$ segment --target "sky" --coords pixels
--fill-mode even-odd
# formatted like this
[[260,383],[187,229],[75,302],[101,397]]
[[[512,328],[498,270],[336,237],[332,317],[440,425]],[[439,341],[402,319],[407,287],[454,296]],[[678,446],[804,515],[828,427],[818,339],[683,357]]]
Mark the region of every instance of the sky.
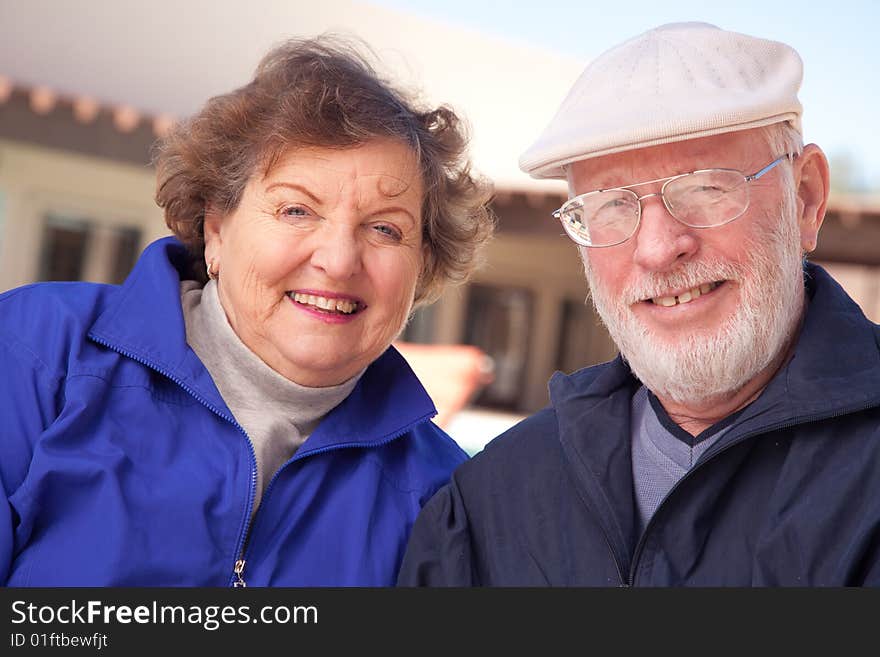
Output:
[[832,162],[833,176],[853,187],[880,190],[880,128],[876,125],[878,101],[880,97],[880,3],[875,0],[840,0],[829,2],[762,0],[729,0],[718,2],[675,0],[629,0],[613,2],[546,0],[481,0],[372,0],[372,4],[393,8],[535,46],[587,61],[618,43],[658,25],[673,22],[696,20],[711,23],[723,28],[784,42],[796,48],[804,62],[804,81],[799,95],[804,108],[803,124],[805,141],[820,144]]

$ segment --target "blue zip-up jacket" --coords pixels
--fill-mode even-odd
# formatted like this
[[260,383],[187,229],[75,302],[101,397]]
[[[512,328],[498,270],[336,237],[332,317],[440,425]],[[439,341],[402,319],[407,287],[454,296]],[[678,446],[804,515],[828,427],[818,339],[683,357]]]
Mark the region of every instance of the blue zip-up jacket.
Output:
[[621,359],[566,376],[557,373],[550,383],[551,406],[512,428],[455,471],[451,482],[426,505],[414,527],[399,579],[401,585],[456,586],[809,586],[880,585],[880,328],[868,321],[852,300],[821,268],[810,265],[807,270],[811,300],[792,359],[667,495],[644,530],[639,533],[633,489],[630,443],[630,400],[639,385]]
[[270,482],[252,523],[255,489],[255,459],[250,441],[227,407],[202,363],[187,344],[180,300],[180,278],[189,261],[181,243],[168,237],[149,246],[122,287],[82,283],[42,283],[0,294],[0,480],[7,502],[0,504],[0,582],[8,586],[224,586],[235,583],[234,563],[244,560],[243,580],[250,586],[386,586],[394,583],[412,522],[422,506],[467,455],[431,421],[435,407],[403,358],[391,347],[368,368],[349,397],[332,411]]

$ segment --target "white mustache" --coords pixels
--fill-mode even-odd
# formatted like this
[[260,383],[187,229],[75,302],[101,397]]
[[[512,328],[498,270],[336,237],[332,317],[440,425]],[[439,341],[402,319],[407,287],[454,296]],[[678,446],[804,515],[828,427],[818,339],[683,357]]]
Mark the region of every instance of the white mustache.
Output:
[[742,280],[744,276],[743,267],[733,263],[723,262],[687,262],[674,272],[652,273],[646,275],[623,290],[623,301],[628,306],[649,299],[666,295],[672,290],[691,289],[706,283],[729,280],[736,281]]

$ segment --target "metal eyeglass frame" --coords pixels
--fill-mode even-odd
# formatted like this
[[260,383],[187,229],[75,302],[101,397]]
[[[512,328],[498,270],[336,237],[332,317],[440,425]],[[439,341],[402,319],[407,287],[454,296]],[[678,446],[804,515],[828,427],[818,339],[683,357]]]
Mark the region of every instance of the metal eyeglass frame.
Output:
[[[780,156],[758,171],[752,174],[747,174],[735,169],[720,168],[702,169],[667,177],[624,186],[597,190],[578,195],[570,199],[558,209],[552,212],[553,217],[563,223],[563,227],[567,236],[578,245],[591,248],[604,248],[621,244],[627,241],[637,232],[641,219],[641,200],[656,196],[660,196],[669,214],[677,221],[692,228],[713,228],[722,226],[735,220],[744,214],[749,206],[749,199],[740,213],[720,223],[706,226],[692,225],[676,217],[669,205],[664,194],[667,185],[674,181],[690,175],[715,171],[727,171],[734,172],[742,176],[746,184],[760,178],[786,159],[793,160],[798,154],[787,153]],[[603,193],[609,191],[621,191],[633,194],[636,198],[638,212],[632,232],[625,238],[617,242],[599,245],[587,244],[575,238],[565,228],[562,213],[570,203],[598,193]],[[663,182],[659,192],[639,196],[629,188],[658,183]]]

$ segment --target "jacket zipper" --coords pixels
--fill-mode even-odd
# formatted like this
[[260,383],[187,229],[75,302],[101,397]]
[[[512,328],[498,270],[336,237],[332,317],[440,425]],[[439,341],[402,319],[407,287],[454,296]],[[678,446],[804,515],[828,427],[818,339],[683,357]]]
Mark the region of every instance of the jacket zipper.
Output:
[[[599,519],[598,523],[613,563],[617,572],[621,586],[627,586],[627,581],[620,564],[619,554],[614,548],[610,537],[596,505],[590,501],[591,494],[586,491],[582,491],[580,485],[579,487],[573,474],[569,474],[573,488],[588,512],[595,516]],[[597,481],[594,485],[599,488]],[[590,476],[594,478],[591,472]],[[565,452],[564,446],[562,451]]]
[[[389,443],[410,431],[417,426],[429,420],[437,413],[431,412],[414,421],[403,428],[377,441],[369,443],[344,443],[332,445],[316,450],[296,453],[277,470],[264,490],[261,504],[265,504],[281,472],[289,465],[299,460],[338,449],[357,448],[372,449]],[[243,573],[247,562],[246,557],[247,544],[246,540],[239,554],[239,558],[235,563],[233,571],[235,579],[232,586],[238,588],[248,586],[243,577]],[[254,526],[250,526],[246,537],[249,537]],[[259,516],[259,512],[255,515]]]
[[247,583],[242,576],[246,562],[245,560],[240,559],[235,562],[234,569],[234,573],[237,579],[233,584],[233,588],[240,588],[247,587]]
[[[699,469],[734,447],[761,434],[802,425],[821,420],[825,420],[867,410],[877,406],[879,402],[875,401],[870,403],[851,407],[825,415],[821,414],[805,416],[748,432],[713,453],[688,471],[670,490],[652,515],[640,537],[634,553],[628,578],[623,581],[625,586],[634,586],[638,566],[649,532],[660,509],[671,497],[684,481]],[[619,573],[621,567],[616,563]]]
[[251,460],[251,481],[246,512],[246,521],[240,533],[235,552],[238,556],[234,564],[229,582],[235,588],[247,586],[242,574],[245,566],[244,554],[252,523],[251,516],[255,496],[257,475],[256,468],[256,459],[252,441],[244,430],[232,416],[226,414],[205,400],[181,380],[163,368],[134,354],[109,343],[102,339],[90,334],[89,337],[96,342],[154,370],[175,383],[216,415],[230,423],[239,430],[246,440],[249,449]]

